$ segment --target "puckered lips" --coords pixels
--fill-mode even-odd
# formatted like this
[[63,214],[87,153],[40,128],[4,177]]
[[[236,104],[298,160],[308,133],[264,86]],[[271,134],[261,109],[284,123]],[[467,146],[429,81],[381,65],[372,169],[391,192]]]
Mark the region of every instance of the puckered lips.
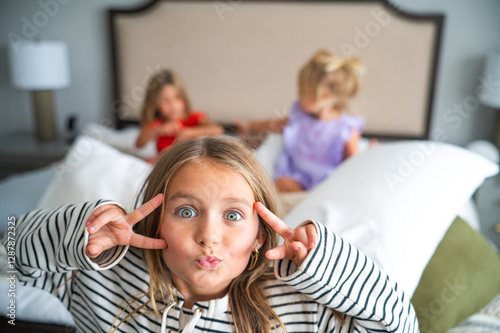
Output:
[[218,267],[222,260],[215,256],[203,256],[201,257],[200,257],[196,260],[199,267],[203,269],[212,270]]

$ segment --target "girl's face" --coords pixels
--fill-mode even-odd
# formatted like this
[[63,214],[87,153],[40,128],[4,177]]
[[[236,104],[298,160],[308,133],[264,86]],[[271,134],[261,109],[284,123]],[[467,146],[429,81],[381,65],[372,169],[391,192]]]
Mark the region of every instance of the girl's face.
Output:
[[244,177],[240,174],[230,169],[205,160],[198,163],[190,163],[179,170],[172,179],[166,194],[166,205],[159,236],[167,242],[167,248],[162,251],[163,260],[169,268],[175,286],[184,297],[196,301],[203,301],[222,297],[226,294],[231,281],[246,269],[252,250],[262,245],[265,236],[259,230],[259,218],[253,207],[255,201],[253,192]]
[[158,97],[157,107],[162,117],[168,120],[174,120],[182,118],[184,116],[185,108],[185,103],[183,99],[179,93],[177,88],[172,85],[167,85],[162,88]]
[[333,107],[334,101],[332,96],[326,95],[321,99],[317,99],[313,96],[309,95],[300,96],[299,101],[300,106],[303,111],[319,119],[328,119],[335,111]]

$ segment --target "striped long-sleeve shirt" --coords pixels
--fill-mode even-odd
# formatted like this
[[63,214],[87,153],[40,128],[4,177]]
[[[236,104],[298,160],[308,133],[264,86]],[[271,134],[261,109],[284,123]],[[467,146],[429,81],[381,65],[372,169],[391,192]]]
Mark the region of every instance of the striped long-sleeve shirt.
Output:
[[[117,317],[122,318],[147,301],[146,295],[125,307],[125,311],[121,313],[126,301],[134,300],[148,290],[149,276],[138,249],[125,247],[117,247],[104,253],[96,260],[91,260],[85,253],[88,234],[85,228],[85,222],[94,209],[107,202],[99,201],[82,204],[65,206],[53,211],[44,210],[31,212],[17,221],[16,266],[20,283],[52,292],[62,285],[55,293],[72,314],[79,332],[108,332]],[[414,310],[408,298],[397,284],[393,282],[368,258],[351,245],[319,223],[312,221],[317,228],[319,239],[316,249],[312,249],[300,268],[287,259],[275,262],[276,279],[268,280],[265,290],[269,303],[285,325],[288,332],[418,332],[418,326]],[[234,325],[227,297],[206,302],[196,302],[192,309],[183,308],[182,295],[178,294],[179,302],[170,308],[165,315],[166,328],[178,332],[189,321],[196,332],[234,332]],[[118,332],[159,332],[163,321],[152,312],[142,309],[119,326]],[[344,323],[340,323],[330,308],[345,314]],[[70,281],[64,284],[71,277]]]

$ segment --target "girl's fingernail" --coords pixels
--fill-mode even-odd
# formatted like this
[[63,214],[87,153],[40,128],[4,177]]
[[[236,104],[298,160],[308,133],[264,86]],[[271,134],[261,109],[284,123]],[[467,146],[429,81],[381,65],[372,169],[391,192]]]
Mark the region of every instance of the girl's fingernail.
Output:
[[316,244],[313,242],[311,242],[310,246],[311,248],[315,248]]
[[95,227],[94,226],[90,226],[88,229],[89,233],[93,233],[95,231]]
[[86,221],[86,226],[88,227],[90,225],[91,221],[89,220]]
[[295,251],[299,251],[300,249],[300,247],[299,246],[295,246],[294,249]]

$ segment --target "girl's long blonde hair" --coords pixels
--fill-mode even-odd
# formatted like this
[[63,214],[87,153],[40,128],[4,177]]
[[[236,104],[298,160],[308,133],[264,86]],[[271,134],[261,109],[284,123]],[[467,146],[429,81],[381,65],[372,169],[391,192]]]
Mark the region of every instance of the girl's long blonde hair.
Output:
[[334,108],[341,110],[348,108],[348,101],[357,94],[360,84],[360,74],[363,68],[360,60],[356,58],[344,58],[334,54],[326,50],[320,50],[314,54],[312,58],[300,69],[298,77],[298,90],[299,96],[309,96],[313,97],[317,100],[322,98],[326,93],[335,97],[335,103]]
[[[164,193],[166,198],[167,190],[172,179],[181,168],[191,163],[198,163],[205,160],[230,169],[241,174],[247,181],[255,196],[255,201],[262,202],[271,212],[277,212],[276,191],[267,174],[260,164],[246,147],[235,139],[227,137],[208,137],[178,143],[162,155],[147,179],[141,191],[142,200],[136,202],[147,202],[159,193]],[[286,332],[284,324],[276,314],[266,300],[266,293],[263,287],[265,281],[274,277],[269,261],[264,255],[260,255],[255,266],[252,270],[246,270],[233,280],[229,288],[228,297],[233,318],[236,332],[269,332],[278,325]],[[176,301],[173,287],[168,277],[168,269],[163,260],[161,250],[150,250],[142,249],[142,254],[150,276],[148,295],[154,312],[161,318],[160,311],[171,303]],[[159,238],[165,202],[161,206],[135,226],[135,231],[148,237]],[[277,246],[278,242],[277,233],[259,217],[260,231],[264,233],[265,239],[259,252],[263,254],[268,250]],[[118,325],[125,321],[131,314],[125,317]]]
[[174,86],[177,90],[179,94],[184,101],[185,108],[184,112],[186,117],[191,110],[191,104],[184,84],[179,76],[174,72],[170,70],[162,70],[151,77],[149,81],[141,111],[141,121],[144,123],[148,123],[153,121],[160,116],[157,109],[158,99],[163,88],[168,85]]

